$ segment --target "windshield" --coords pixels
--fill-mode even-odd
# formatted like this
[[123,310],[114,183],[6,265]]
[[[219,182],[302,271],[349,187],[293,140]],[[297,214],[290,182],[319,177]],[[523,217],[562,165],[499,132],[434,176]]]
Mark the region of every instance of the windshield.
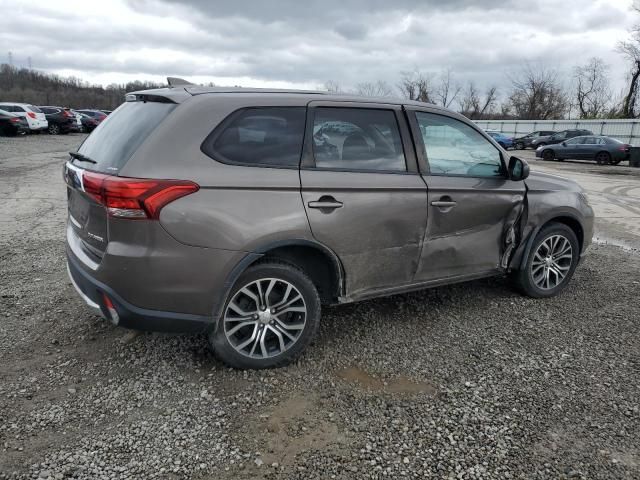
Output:
[[78,150],[78,152],[96,162],[90,168],[97,171],[115,174],[122,168],[137,149],[149,135],[173,110],[178,105],[171,103],[149,102],[127,102],[106,118],[87,139]]

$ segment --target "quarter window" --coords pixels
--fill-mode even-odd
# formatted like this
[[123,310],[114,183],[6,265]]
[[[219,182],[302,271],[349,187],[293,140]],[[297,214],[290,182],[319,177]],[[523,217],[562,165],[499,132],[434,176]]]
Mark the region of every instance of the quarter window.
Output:
[[499,151],[480,133],[465,123],[447,116],[421,112],[416,112],[416,118],[424,144],[426,154],[431,174],[440,175],[458,175],[476,177],[504,177],[501,155]]
[[204,152],[215,158],[224,161],[251,166],[299,166],[304,133],[306,107],[265,107],[263,108],[248,108],[236,113],[224,128],[221,133],[213,138],[213,143],[206,141],[203,147]]
[[381,109],[320,107],[315,109],[313,129],[313,148],[316,168],[345,170],[384,171],[406,171],[406,163],[397,121],[394,111]]

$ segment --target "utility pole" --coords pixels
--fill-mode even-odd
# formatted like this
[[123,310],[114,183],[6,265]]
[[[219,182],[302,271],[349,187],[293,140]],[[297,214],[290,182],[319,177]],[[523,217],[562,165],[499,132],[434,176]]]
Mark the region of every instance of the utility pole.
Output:
[[9,51],[8,54],[8,62],[10,66],[13,66],[13,56],[11,51]]

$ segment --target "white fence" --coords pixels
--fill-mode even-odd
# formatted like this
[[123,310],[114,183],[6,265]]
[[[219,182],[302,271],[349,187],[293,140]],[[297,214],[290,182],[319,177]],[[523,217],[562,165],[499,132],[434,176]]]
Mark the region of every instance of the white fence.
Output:
[[604,135],[609,136],[630,144],[640,146],[640,119],[605,119],[603,120],[496,120],[478,120],[474,122],[482,128],[496,130],[509,135],[520,136],[539,130],[547,130],[558,131],[568,129],[587,129],[598,135]]

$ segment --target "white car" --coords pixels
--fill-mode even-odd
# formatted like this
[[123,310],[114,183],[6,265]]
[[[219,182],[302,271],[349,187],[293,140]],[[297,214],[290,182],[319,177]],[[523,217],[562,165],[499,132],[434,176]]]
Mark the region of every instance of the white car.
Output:
[[75,110],[71,109],[71,111],[75,117],[78,131],[83,132],[84,128],[82,124],[82,114],[79,112]]
[[38,107],[24,103],[20,103],[0,102],[0,107],[1,109],[15,114],[22,117],[26,118],[29,128],[31,132],[38,131],[46,131],[48,128],[48,122],[45,115]]

